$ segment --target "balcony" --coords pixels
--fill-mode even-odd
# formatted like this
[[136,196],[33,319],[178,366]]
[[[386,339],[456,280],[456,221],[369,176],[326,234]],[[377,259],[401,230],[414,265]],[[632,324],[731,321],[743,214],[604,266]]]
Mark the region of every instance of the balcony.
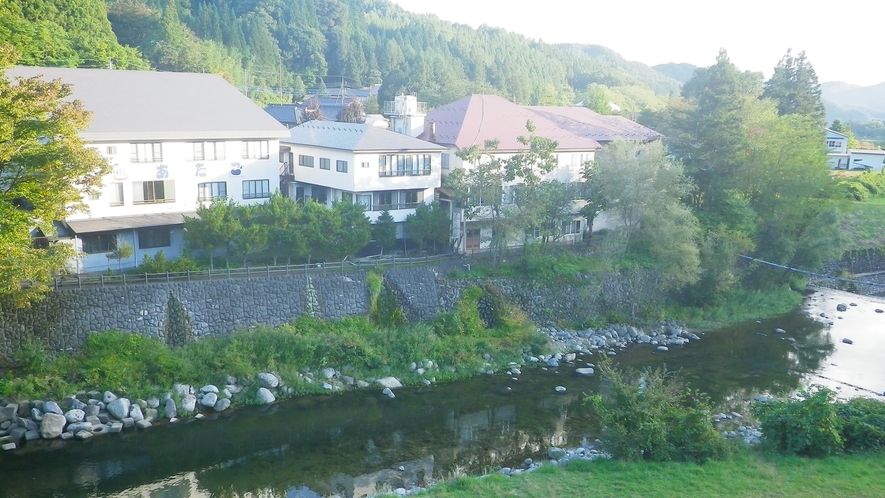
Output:
[[411,99],[402,99],[404,100],[384,101],[383,103],[382,114],[386,116],[424,115],[426,115],[428,107],[427,102],[421,102]]

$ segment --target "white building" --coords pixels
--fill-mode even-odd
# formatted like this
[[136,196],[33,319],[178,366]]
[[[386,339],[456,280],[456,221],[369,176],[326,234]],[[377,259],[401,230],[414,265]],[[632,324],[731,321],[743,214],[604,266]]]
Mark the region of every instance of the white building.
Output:
[[[582,181],[582,167],[588,161],[592,161],[602,145],[617,138],[629,140],[647,141],[660,139],[663,135],[620,116],[604,116],[583,107],[520,106],[495,95],[472,95],[430,111],[427,115],[425,129],[420,138],[445,146],[447,150],[442,156],[443,176],[453,169],[474,167],[457,157],[458,152],[473,146],[483,147],[486,140],[498,140],[498,147],[493,155],[506,158],[525,150],[526,146],[516,139],[529,134],[525,124],[530,120],[535,128],[534,135],[554,140],[558,143],[555,155],[559,164],[554,170],[544,175],[543,180],[555,180],[565,183]],[[453,239],[459,241],[461,251],[470,252],[488,247],[492,237],[492,229],[487,220],[481,216],[473,220],[464,220],[462,210],[453,209]],[[596,227],[587,227],[584,220],[577,214],[581,201],[575,201],[573,215],[563,220],[560,237],[564,240],[581,238],[583,231],[604,228],[605,219],[601,216]],[[504,185],[504,203],[508,198],[508,185]]]
[[324,121],[311,121],[290,129],[290,135],[281,140],[282,153],[288,164],[287,174],[284,180],[284,193],[299,200],[311,198],[328,205],[336,201],[352,202],[363,205],[370,220],[374,222],[383,209],[387,209],[399,225],[398,236],[403,237],[402,224],[408,215],[414,213],[416,205],[432,203],[434,194],[441,181],[442,153],[445,147],[370,125]]
[[828,162],[831,169],[849,169],[850,158],[848,151],[848,136],[839,132],[829,129],[825,129],[825,139],[828,152]]
[[[279,139],[288,135],[288,130],[219,76],[210,74],[30,67],[19,66],[6,70],[7,77],[41,77],[73,84],[73,98],[81,101],[92,114],[92,119],[82,138],[110,161],[114,169],[104,179],[100,193],[85,200],[89,212],[76,213],[63,220],[60,240],[74,244],[81,256],[71,267],[80,273],[138,266],[144,256],[163,251],[170,260],[179,256],[183,248],[183,215],[194,215],[198,204],[224,196],[242,204],[261,202],[279,187],[280,172]],[[134,249],[132,257],[119,262],[108,257],[118,244],[130,244]]]

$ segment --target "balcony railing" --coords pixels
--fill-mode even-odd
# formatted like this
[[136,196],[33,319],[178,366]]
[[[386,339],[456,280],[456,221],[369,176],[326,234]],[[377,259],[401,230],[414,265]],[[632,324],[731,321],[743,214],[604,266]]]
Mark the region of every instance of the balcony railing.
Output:
[[413,102],[414,105],[408,105],[408,103],[393,101],[385,101],[383,104],[383,108],[382,113],[385,115],[407,115],[424,114],[426,115],[428,107],[427,102]]
[[412,176],[428,176],[432,174],[432,169],[430,166],[426,166],[419,169],[403,170],[379,170],[379,177],[389,177]]
[[373,211],[382,211],[386,209],[391,211],[395,210],[410,209],[415,209],[420,205],[425,203],[421,202],[412,202],[410,203],[384,204],[373,204],[370,210]]

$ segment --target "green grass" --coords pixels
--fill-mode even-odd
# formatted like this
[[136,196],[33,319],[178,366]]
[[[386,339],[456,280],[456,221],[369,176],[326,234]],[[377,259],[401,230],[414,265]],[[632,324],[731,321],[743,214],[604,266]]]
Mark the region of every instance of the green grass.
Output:
[[755,320],[779,315],[790,311],[800,304],[802,300],[802,294],[785,286],[761,291],[739,290],[729,297],[722,303],[716,306],[699,308],[671,305],[664,310],[665,317],[685,322],[689,327],[703,329],[716,329],[749,320]]
[[655,497],[791,497],[852,498],[885,496],[885,459],[881,453],[873,453],[814,459],[766,456],[746,450],[727,460],[710,462],[702,465],[683,463],[627,463],[609,460],[575,461],[563,469],[555,467],[508,478],[497,474],[483,478],[469,477],[443,483],[420,495],[432,497],[551,497],[555,496],[630,497],[650,498]]
[[874,197],[862,202],[854,202],[849,204],[840,222],[842,229],[846,236],[847,245],[845,250],[854,250],[874,247],[885,246],[885,197]]

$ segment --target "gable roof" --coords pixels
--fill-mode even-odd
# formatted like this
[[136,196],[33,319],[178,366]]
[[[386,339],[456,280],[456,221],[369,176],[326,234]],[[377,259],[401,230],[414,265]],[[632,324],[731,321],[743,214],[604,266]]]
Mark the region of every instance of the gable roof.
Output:
[[6,77],[29,78],[39,76],[46,80],[60,80],[73,85],[72,99],[80,100],[92,114],[91,123],[81,135],[85,141],[205,140],[232,139],[267,139],[288,136],[288,130],[221,77],[214,74],[17,66],[5,70]]
[[[499,140],[498,151],[515,151],[525,149],[525,145],[518,142],[517,137],[530,134],[526,129],[526,122],[531,120],[535,128],[535,135],[558,141],[558,150],[595,150],[600,148],[600,144],[594,138],[577,135],[528,108],[514,104],[496,95],[472,95],[430,111],[425,120],[425,131],[419,138],[430,139],[436,143],[450,144],[462,149],[476,145],[482,147],[486,140]],[[434,131],[432,138],[427,128],[431,127]]]
[[828,128],[824,128],[825,131],[828,138],[832,136],[835,138],[836,137],[846,139],[849,137],[847,135],[837,131]]
[[346,123],[329,121],[311,121],[291,128],[289,137],[281,139],[282,144],[311,146],[360,152],[381,151],[417,151],[440,152],[445,151],[445,147],[422,140],[367,124]]
[[602,143],[606,143],[616,139],[621,139],[635,141],[646,141],[662,139],[663,135],[651,129],[622,116],[610,115],[603,115],[582,106],[529,106],[527,109],[555,123],[562,128],[580,136],[594,139]]

